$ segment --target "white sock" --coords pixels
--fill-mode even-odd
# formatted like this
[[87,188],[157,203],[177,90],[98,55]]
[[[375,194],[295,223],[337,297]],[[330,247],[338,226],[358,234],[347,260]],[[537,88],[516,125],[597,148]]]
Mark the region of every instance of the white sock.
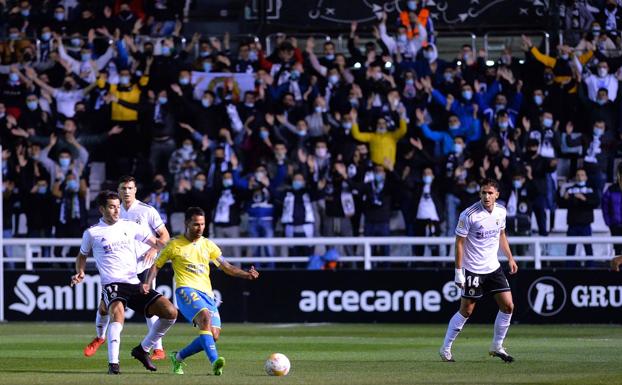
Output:
[[142,348],[147,352],[153,347],[158,339],[161,339],[171,326],[175,323],[176,319],[157,319],[141,343]]
[[449,323],[443,345],[443,350],[450,350],[453,343],[462,329],[466,322],[467,322],[468,318],[463,317],[460,313],[461,312],[457,312],[451,319]]
[[[146,318],[146,322],[148,326],[149,330],[151,330],[151,329],[155,323],[159,318],[158,316],[153,316],[150,318]],[[162,344],[162,340],[160,337],[155,343],[153,347],[154,349],[158,349],[162,350],[163,349]]]
[[506,335],[509,328],[512,315],[512,313],[504,313],[499,310],[495,321],[494,328],[493,347],[496,348],[501,347]]
[[123,328],[123,324],[118,322],[111,322],[108,329],[108,363],[119,363],[120,338],[121,332]]
[[106,332],[108,327],[109,321],[109,315],[107,314],[102,316],[98,310],[96,313],[96,319],[95,323],[97,336],[99,338],[106,338]]

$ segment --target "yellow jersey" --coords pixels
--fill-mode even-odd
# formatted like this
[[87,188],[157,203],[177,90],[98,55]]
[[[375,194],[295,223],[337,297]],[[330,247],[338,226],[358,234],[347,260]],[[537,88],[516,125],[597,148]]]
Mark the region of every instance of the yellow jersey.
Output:
[[161,268],[170,260],[173,268],[176,286],[179,287],[189,287],[203,292],[213,298],[213,294],[210,276],[210,262],[214,263],[217,267],[221,264],[218,259],[222,254],[220,248],[213,242],[204,237],[202,237],[195,242],[191,242],[183,234],[176,237],[169,242],[161,252],[155,263],[157,268]]

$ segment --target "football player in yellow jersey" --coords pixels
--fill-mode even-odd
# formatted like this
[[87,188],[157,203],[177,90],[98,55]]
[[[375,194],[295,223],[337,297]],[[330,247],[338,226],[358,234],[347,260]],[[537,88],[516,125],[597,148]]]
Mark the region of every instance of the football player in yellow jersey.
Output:
[[215,375],[221,375],[225,362],[224,358],[218,356],[215,343],[219,336],[221,327],[221,321],[214,297],[209,276],[211,262],[230,276],[252,280],[257,279],[259,274],[254,267],[247,271],[241,269],[225,261],[218,246],[202,236],[205,228],[205,213],[201,208],[191,207],[186,210],[185,217],[185,232],[170,241],[162,251],[149,272],[147,279],[143,284],[150,286],[157,273],[167,261],[171,261],[175,277],[177,305],[185,318],[198,327],[200,335],[187,346],[178,352],[172,352],[170,356],[173,366],[173,372],[177,374],[183,374],[184,359],[201,351],[205,352],[210,361]]

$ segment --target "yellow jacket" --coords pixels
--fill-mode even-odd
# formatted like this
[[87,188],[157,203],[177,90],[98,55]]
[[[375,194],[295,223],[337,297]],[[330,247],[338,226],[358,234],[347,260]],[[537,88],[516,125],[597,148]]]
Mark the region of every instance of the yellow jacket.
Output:
[[[139,80],[139,85],[134,84],[128,91],[119,91],[116,84],[111,84],[109,90],[110,94],[114,95],[117,99],[130,103],[136,104],[140,101],[141,89],[140,87],[146,86],[150,78],[147,76],[142,76]],[[123,106],[116,102],[113,102],[111,108],[111,119],[114,121],[119,121],[132,122],[138,120],[138,111]],[[105,80],[100,78],[97,85],[100,88],[104,88],[106,83]]]
[[353,121],[352,130],[352,134],[355,139],[361,142],[365,142],[370,144],[370,157],[373,162],[380,165],[384,165],[385,157],[392,165],[395,163],[397,143],[407,132],[407,124],[404,119],[400,119],[399,127],[396,131],[379,134],[374,132],[366,133],[360,132],[359,124]]
[[[552,68],[555,76],[554,81],[561,84],[570,80],[572,78],[567,74],[563,74],[555,73],[557,61],[557,59],[553,57],[546,55],[542,53],[534,46],[530,51],[536,60],[537,60],[546,66]],[[583,65],[591,59],[593,55],[593,51],[587,51],[578,57],[579,62]],[[577,89],[576,86],[567,91],[570,93],[576,93]]]

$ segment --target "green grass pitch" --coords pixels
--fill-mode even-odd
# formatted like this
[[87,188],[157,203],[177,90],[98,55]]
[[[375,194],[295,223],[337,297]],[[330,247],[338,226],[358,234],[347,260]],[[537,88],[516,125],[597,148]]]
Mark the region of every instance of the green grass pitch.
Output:
[[[220,354],[227,358],[227,364],[222,377],[212,376],[204,353],[198,354],[187,360],[186,375],[172,375],[169,361],[157,361],[158,372],[148,373],[129,353],[145,333],[145,324],[127,324],[123,330],[121,352],[121,376],[107,376],[106,344],[90,359],[82,355],[83,346],[93,337],[94,325],[82,323],[0,323],[0,384],[14,385],[25,384],[130,384],[185,384],[345,384],[349,385],[374,384],[618,384],[622,383],[622,327],[615,325],[576,326],[572,325],[512,325],[505,345],[517,361],[509,365],[487,355],[493,325],[467,325],[454,346],[455,363],[441,363],[437,353],[446,325],[336,324],[300,325],[225,324],[219,345]],[[263,370],[263,362],[271,352],[282,352],[290,358],[292,369],[287,377],[268,377]],[[181,322],[172,328],[164,341],[167,351],[178,350],[196,336],[195,329]]]

